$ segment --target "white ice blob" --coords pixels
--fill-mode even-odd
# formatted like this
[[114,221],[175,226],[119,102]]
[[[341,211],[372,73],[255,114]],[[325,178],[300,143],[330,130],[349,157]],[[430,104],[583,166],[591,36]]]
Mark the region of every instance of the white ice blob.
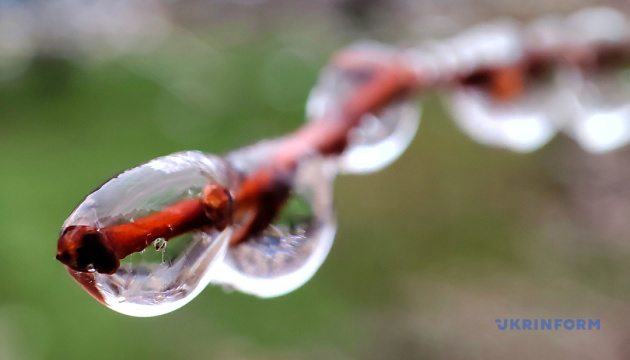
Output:
[[[338,160],[339,172],[344,173],[368,173],[380,170],[396,160],[406,149],[414,137],[420,122],[420,109],[412,100],[402,100],[387,107],[377,114],[368,114],[363,117],[359,126],[350,134],[348,147],[341,155]],[[368,76],[333,67],[328,67],[322,71],[317,84],[310,93],[307,105],[306,113],[308,121],[317,121],[329,116],[339,115],[343,104],[353,92],[363,82],[362,76]],[[375,67],[393,60],[398,53],[395,49],[378,43],[360,43],[351,47],[349,51],[361,53],[368,57]]]
[[[332,202],[332,186],[335,173],[335,167],[332,161],[318,158],[304,160],[299,166],[291,195],[277,219],[261,235],[229,248],[222,262],[217,265],[212,281],[225,287],[261,297],[274,297],[293,291],[309,280],[320,267],[327,256],[333,243],[336,227],[335,215]],[[264,149],[259,153],[254,145],[251,149],[246,149],[227,155],[228,161],[240,164],[250,164],[249,171],[255,170],[253,162],[240,157],[264,153]]]
[[[483,84],[457,86],[448,96],[447,107],[458,126],[473,139],[484,144],[520,152],[527,152],[535,150],[547,143],[556,133],[557,127],[555,120],[561,110],[557,102],[559,94],[552,81],[540,76],[534,79],[527,79],[526,88],[520,93],[508,98],[498,98]],[[481,73],[494,69],[514,65],[522,56],[528,39],[523,37],[521,28],[517,23],[509,21],[498,21],[493,23],[475,27],[450,40],[457,63],[463,63],[459,67],[462,74]],[[514,81],[520,80],[517,76]]]
[[594,153],[604,153],[626,145],[630,142],[630,74],[626,71],[619,70],[593,74],[572,73],[565,76],[561,80],[571,100],[568,108],[570,120],[566,122],[564,131],[573,138],[587,151]]
[[[206,229],[189,232],[169,240],[167,246],[160,237],[142,252],[132,254],[121,261],[120,268],[113,275],[79,272],[69,269],[70,274],[94,297],[112,309],[127,315],[143,317],[155,316],[170,312],[184,305],[194,298],[209,283],[212,270],[223,258],[231,232],[229,228],[221,232],[213,229]],[[63,228],[76,225],[83,225],[101,228],[109,226],[129,223],[187,199],[197,198],[205,185],[212,182],[228,186],[227,165],[221,158],[197,152],[183,152],[161,157],[126,171],[113,178],[85,198],[64,223]]]
[[448,108],[457,124],[465,133],[478,142],[492,146],[500,147],[520,152],[529,152],[537,149],[547,143],[556,134],[556,125],[553,118],[556,110],[553,98],[556,94],[543,90],[537,91],[535,90],[521,95],[519,99],[507,101],[496,100],[482,90],[464,87],[454,91],[448,100]]
[[573,135],[580,145],[586,150],[593,153],[602,153],[610,151],[623,146],[630,142],[630,105],[612,110],[586,113],[580,118],[576,122],[573,127]]

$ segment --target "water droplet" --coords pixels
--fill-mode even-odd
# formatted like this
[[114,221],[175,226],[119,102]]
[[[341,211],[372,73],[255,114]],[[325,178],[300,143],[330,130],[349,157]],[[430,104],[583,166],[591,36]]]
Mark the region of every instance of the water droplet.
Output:
[[[273,224],[266,229],[262,235],[248,240],[236,246],[229,248],[222,262],[218,264],[212,281],[243,292],[263,297],[270,297],[282,295],[299,287],[311,278],[324,261],[332,245],[336,228],[335,218],[332,203],[332,187],[335,165],[329,160],[314,158],[300,164],[292,193],[281,213]],[[235,159],[235,155],[246,155],[253,152],[232,153],[229,158]],[[244,159],[241,164],[252,163]]]
[[549,100],[554,96],[543,90],[535,90],[522,95],[519,99],[505,102],[497,101],[481,90],[470,88],[460,88],[453,93],[448,100],[448,107],[456,123],[465,133],[478,142],[488,145],[505,148],[515,151],[526,152],[535,150],[547,143],[556,134],[556,125],[553,119],[554,106]]
[[566,90],[570,100],[568,108],[570,119],[566,124],[564,131],[578,142],[585,150],[595,153],[602,153],[610,151],[630,143],[630,74],[627,69],[593,74],[584,74],[577,72],[568,73],[560,79]]
[[508,65],[491,70],[479,72],[466,79],[464,83],[453,89],[447,98],[447,107],[456,123],[466,134],[480,143],[526,153],[535,150],[547,143],[556,133],[566,114],[566,101],[561,87],[558,86],[556,79],[558,69],[550,64],[541,63],[525,67],[517,65]]
[[548,26],[537,25],[524,32],[519,24],[509,21],[500,21],[475,27],[446,42],[450,45],[461,75],[467,75],[462,84],[451,91],[447,98],[447,107],[458,126],[469,136],[480,143],[521,152],[532,151],[547,143],[556,133],[556,113],[563,110],[557,103],[559,95],[558,89],[552,79],[551,66],[544,64],[532,64],[531,68],[520,68],[517,64],[524,51],[524,46],[531,47],[543,46],[539,33],[548,34]]
[[[97,273],[80,273],[69,269],[71,274],[93,296],[114,310],[133,316],[155,316],[175,310],[190,301],[207,285],[212,268],[224,255],[231,232],[229,228],[221,232],[213,230],[187,232],[182,235],[169,239],[167,247],[165,239],[153,239],[155,248],[160,251],[144,251],[135,253],[122,260],[118,271],[112,275]],[[222,159],[197,152],[185,152],[159,158],[124,172],[113,178],[87,197],[76,209],[64,223],[64,228],[74,225],[105,226],[129,223],[133,217],[136,225],[144,217],[171,205],[197,196],[208,182],[213,181],[227,186],[226,164]]]
[[[393,162],[406,150],[416,133],[420,119],[420,109],[412,100],[402,100],[387,107],[377,114],[369,114],[363,117],[360,124],[350,136],[348,147],[340,157],[338,162],[340,173],[367,173],[379,170]],[[323,70],[320,75],[318,83],[310,93],[307,105],[307,120],[312,121],[320,120],[327,116],[339,115],[342,105],[359,85],[360,86],[369,74],[330,67]],[[393,48],[378,43],[361,43],[351,47],[350,51],[357,53],[363,53],[368,56],[375,66],[393,61],[398,52]]]
[[[551,18],[530,26],[530,32],[538,34],[537,43],[547,43],[546,50],[566,43],[575,49],[583,68],[568,66],[557,71],[555,81],[562,94],[562,101],[557,102],[563,107],[563,117],[558,123],[562,130],[574,139],[587,151],[595,153],[603,153],[625,145],[630,141],[630,74],[627,67],[615,68],[615,66],[624,65],[626,53],[602,51],[599,58],[591,57],[591,51],[582,51],[589,48],[610,49],[627,44],[630,39],[630,23],[623,13],[610,8],[599,7],[580,10],[566,18]],[[591,71],[592,65],[603,65],[595,72]]]

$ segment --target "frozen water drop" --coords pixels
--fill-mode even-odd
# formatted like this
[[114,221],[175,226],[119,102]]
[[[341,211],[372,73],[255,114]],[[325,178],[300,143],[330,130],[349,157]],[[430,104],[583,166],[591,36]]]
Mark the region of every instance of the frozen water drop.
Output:
[[409,101],[402,101],[391,105],[380,112],[377,116],[369,114],[362,118],[360,126],[350,133],[349,149],[340,156],[338,164],[341,172],[350,173],[368,173],[382,169],[398,158],[406,149],[414,138],[419,124],[420,114],[419,108]]
[[[114,310],[128,315],[145,317],[159,315],[175,310],[190,301],[207,285],[214,265],[223,258],[231,232],[230,228],[221,232],[214,230],[199,230],[186,232],[169,240],[167,247],[165,239],[148,239],[147,246],[154,240],[154,246],[161,251],[143,251],[134,253],[121,261],[119,269],[111,275],[96,272],[84,273],[69,269],[70,274],[94,297]],[[220,158],[196,152],[183,152],[159,158],[119,174],[92,193],[78,206],[63,225],[64,229],[78,225],[104,227],[129,223],[134,218],[137,225],[142,218],[175,204],[194,200],[209,181],[228,186],[227,164]]]
[[544,91],[524,94],[517,100],[505,102],[497,101],[482,90],[470,88],[460,88],[450,95],[448,107],[455,121],[460,128],[473,139],[484,144],[508,149],[520,152],[527,152],[535,150],[547,143],[556,134],[556,125],[552,117],[555,107],[549,97],[554,95]]
[[453,48],[470,49],[466,51],[460,50],[457,54],[470,52],[477,61],[466,68],[464,82],[451,91],[447,98],[447,107],[458,126],[469,136],[480,143],[521,152],[532,151],[547,143],[557,132],[557,123],[562,115],[561,95],[553,80],[551,64],[536,63],[517,65],[524,52],[524,46],[537,48],[546,46],[546,40],[542,40],[539,33],[548,33],[548,24],[543,27],[539,25],[529,28],[525,35],[518,24],[504,21],[476,27],[449,41],[459,46]]
[[[335,218],[332,203],[332,186],[335,166],[328,160],[315,158],[304,161],[298,169],[292,194],[286,203],[281,214],[261,235],[229,248],[222,262],[218,264],[212,281],[243,292],[263,297],[279,296],[298,288],[312,277],[324,261],[332,245],[336,228]],[[228,158],[237,161],[239,157],[253,152],[245,151],[231,154]],[[240,159],[242,164],[251,162]]]
[[630,106],[620,108],[610,111],[604,111],[593,113],[586,113],[574,124],[574,135],[577,140],[585,150],[595,153],[604,153],[625,145],[630,141]]
[[[360,124],[349,137],[348,147],[339,158],[339,170],[343,173],[367,173],[379,170],[396,160],[408,147],[415,135],[420,121],[420,109],[412,100],[403,100],[387,107],[377,114],[369,114],[363,117]],[[364,81],[363,77],[368,75],[334,67],[330,67],[323,70],[316,85],[310,93],[306,108],[307,121],[314,121],[321,120],[328,116],[339,116],[343,104],[358,86]],[[392,48],[378,43],[361,43],[351,47],[349,51],[369,55],[375,66],[389,62],[399,53]]]
[[628,72],[621,70],[591,74],[576,73],[566,74],[561,80],[571,98],[570,115],[571,119],[565,125],[565,132],[576,140],[585,150],[595,153],[604,153],[626,145],[630,142],[630,80]]

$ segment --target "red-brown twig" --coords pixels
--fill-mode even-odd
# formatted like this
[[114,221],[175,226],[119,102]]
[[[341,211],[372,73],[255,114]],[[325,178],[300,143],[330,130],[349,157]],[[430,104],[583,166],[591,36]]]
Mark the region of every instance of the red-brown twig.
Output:
[[272,157],[252,173],[248,174],[238,189],[233,190],[233,196],[223,187],[212,184],[207,186],[200,199],[185,200],[133,223],[99,228],[84,226],[75,226],[65,229],[58,241],[57,258],[70,268],[79,271],[95,270],[104,273],[114,273],[119,265],[119,260],[146,247],[158,237],[169,239],[189,231],[209,226],[221,229],[237,219],[240,225],[230,242],[231,247],[257,235],[270,225],[288,198],[297,166],[305,158],[313,155],[334,156],[345,150],[350,131],[357,126],[364,115],[377,112],[395,101],[428,88],[443,85],[470,85],[483,86],[495,99],[507,101],[519,95],[527,85],[526,81],[544,68],[562,63],[588,68],[610,63],[609,59],[629,58],[626,45],[604,46],[597,44],[586,48],[526,49],[523,55],[512,63],[474,66],[462,73],[436,75],[412,62],[404,51],[385,62],[374,62],[371,53],[350,50],[338,54],[331,63],[342,75],[360,79],[353,92],[344,102],[339,113],[310,122],[280,141]]

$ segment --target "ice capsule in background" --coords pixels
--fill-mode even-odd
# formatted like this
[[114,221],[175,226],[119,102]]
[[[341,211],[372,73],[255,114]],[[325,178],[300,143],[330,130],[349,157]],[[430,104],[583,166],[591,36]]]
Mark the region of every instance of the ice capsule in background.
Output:
[[[116,273],[109,275],[95,272],[83,273],[69,269],[70,274],[95,298],[114,310],[127,315],[143,317],[155,316],[170,312],[188,303],[207,285],[212,270],[223,258],[231,232],[229,227],[221,233],[211,228],[189,232],[166,241],[161,238],[156,239],[144,251],[132,254],[122,260]],[[183,152],[161,157],[126,171],[113,178],[85,198],[64,223],[63,229],[75,225],[85,225],[99,228],[127,223],[161,210],[170,205],[186,199],[197,198],[205,185],[212,182],[227,186],[228,180],[226,164],[221,158],[196,152]]]
[[[360,125],[350,133],[348,146],[338,159],[338,165],[340,173],[368,173],[380,170],[396,160],[406,149],[414,137],[420,122],[420,108],[413,100],[403,100],[388,106],[377,114],[367,114],[361,120]],[[317,84],[311,91],[307,104],[306,113],[307,121],[316,121],[328,116],[339,114],[343,104],[363,80],[360,74],[331,66],[322,71]],[[361,53],[363,57],[370,59],[370,66],[377,66],[390,62],[398,53],[396,49],[377,43],[361,43],[348,48],[349,52]]]
[[[336,221],[332,202],[333,182],[335,174],[335,166],[332,161],[319,158],[311,158],[299,165],[291,195],[277,219],[261,235],[229,248],[222,262],[218,264],[213,274],[212,282],[223,285],[226,289],[233,289],[261,297],[272,297],[282,295],[298,288],[310,279],[320,267],[327,256],[332,245],[336,229]],[[256,156],[271,149],[269,143],[261,145],[268,150],[257,151],[255,146],[237,151],[227,156],[228,161],[234,164],[235,169],[243,165],[253,166],[247,171],[254,171],[254,163],[242,157]]]
[[630,142],[630,74],[620,71],[587,76],[585,79],[579,74],[573,74],[571,80],[565,79],[568,95],[571,100],[569,110],[570,119],[566,122],[564,131],[578,142],[583,149],[593,153],[604,153],[626,145]]
[[465,86],[454,91],[449,97],[447,106],[453,118],[462,131],[478,142],[488,145],[520,152],[529,152],[537,149],[546,144],[556,133],[556,124],[554,120],[554,114],[557,110],[553,100],[559,95],[550,89],[538,88],[528,90],[517,98],[509,101],[497,99],[482,89]]
[[[614,65],[609,69],[604,69],[592,73],[588,68],[567,70],[558,78],[570,101],[568,105],[568,118],[564,131],[578,142],[585,150],[595,153],[607,152],[628,144],[630,140],[630,74],[628,66],[628,53],[618,52],[608,54],[604,52],[603,57],[595,60],[595,63]],[[583,43],[604,49],[630,43],[630,22],[621,12],[608,8],[592,8],[579,11],[568,18],[567,23],[578,44]]]
[[[522,37],[522,31],[517,24],[509,22],[498,22],[476,27],[452,39],[454,61],[471,73],[478,72],[448,94],[446,99],[447,107],[456,123],[465,133],[478,142],[488,145],[523,152],[533,151],[547,143],[556,133],[555,117],[557,112],[562,110],[557,101],[559,96],[558,90],[544,65],[534,66],[524,65],[522,69],[517,64],[523,53],[527,39]],[[477,59],[473,63],[470,59]]]

